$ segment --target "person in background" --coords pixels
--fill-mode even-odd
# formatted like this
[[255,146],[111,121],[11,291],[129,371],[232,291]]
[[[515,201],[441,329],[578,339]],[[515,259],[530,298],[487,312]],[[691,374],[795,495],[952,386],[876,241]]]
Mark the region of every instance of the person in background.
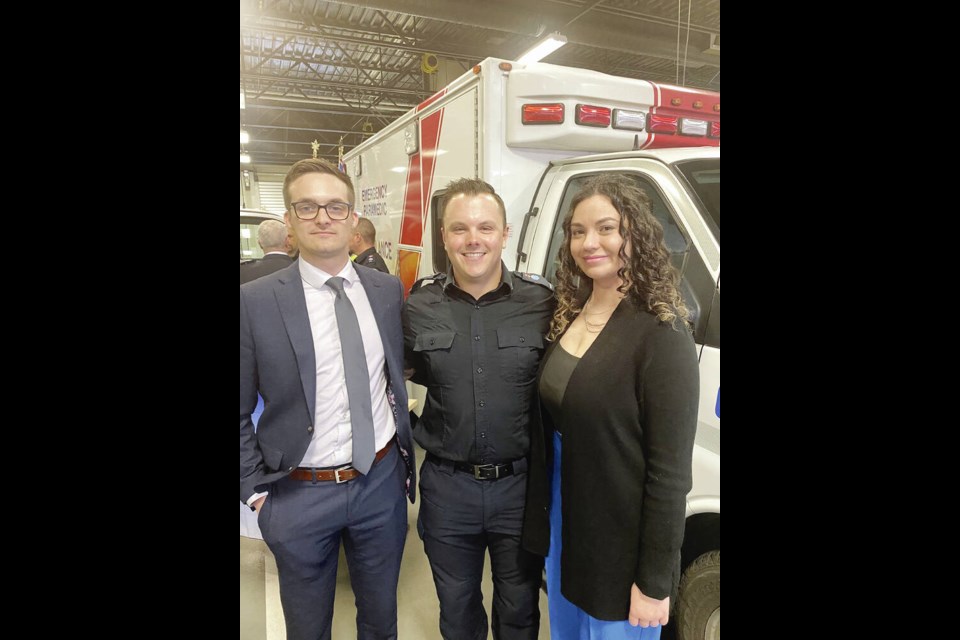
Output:
[[240,285],[281,269],[290,265],[293,259],[288,255],[287,230],[284,224],[276,220],[265,220],[257,228],[257,240],[264,254],[263,258],[242,263],[240,267]]
[[537,639],[540,624],[539,593],[543,558],[523,550],[520,543],[526,487],[530,431],[536,400],[535,377],[554,305],[551,285],[539,276],[508,271],[500,256],[507,240],[505,203],[488,183],[473,178],[451,181],[444,196],[441,234],[451,269],[414,283],[403,313],[407,366],[413,369],[412,381],[428,387],[423,413],[415,426],[415,439],[427,452],[421,471],[421,505],[417,524],[432,570],[440,606],[440,632],[446,640],[486,640],[489,622],[482,603],[481,582],[485,553],[489,551],[493,582],[492,633],[499,640]]
[[298,242],[295,235],[288,229],[285,244],[285,249],[287,254],[292,260],[296,260],[299,256]]
[[[405,494],[414,500],[415,480],[403,365],[401,313],[403,286],[397,277],[352,265],[346,248],[358,218],[353,209],[354,191],[350,178],[324,159],[307,159],[295,163],[284,180],[285,222],[299,242],[300,259],[288,267],[240,287],[240,499],[257,511],[260,531],[276,559],[287,640],[330,639],[339,550],[342,541],[357,603],[357,638],[383,640],[397,638],[397,585],[407,527]],[[251,419],[259,394],[265,402],[256,430]]]
[[375,249],[376,237],[376,230],[370,219],[360,217],[355,231],[351,238],[349,248],[351,254],[355,254],[355,263],[376,269],[385,273],[389,273],[389,269],[383,259]]
[[523,542],[530,551],[548,554],[546,561],[551,637],[557,640],[655,639],[669,618],[670,596],[676,592],[685,519],[685,497],[691,487],[692,450],[697,422],[699,379],[696,349],[687,322],[688,312],[678,291],[679,276],[670,263],[660,224],[654,219],[646,193],[624,176],[604,174],[588,180],[573,200],[564,222],[557,288],[558,305],[551,324],[548,347],[538,381],[545,428],[534,433],[531,459],[552,463],[552,480],[539,472],[548,466],[532,463]]

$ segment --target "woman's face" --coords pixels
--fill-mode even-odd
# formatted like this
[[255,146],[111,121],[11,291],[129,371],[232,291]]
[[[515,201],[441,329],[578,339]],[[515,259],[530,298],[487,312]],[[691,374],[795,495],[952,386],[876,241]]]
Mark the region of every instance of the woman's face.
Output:
[[[575,208],[570,225],[570,252],[579,269],[596,284],[617,286],[621,282],[617,272],[624,265],[619,253],[625,242],[619,230],[621,216],[607,197],[599,194],[585,199]],[[631,253],[630,243],[626,242],[625,252],[628,257]]]

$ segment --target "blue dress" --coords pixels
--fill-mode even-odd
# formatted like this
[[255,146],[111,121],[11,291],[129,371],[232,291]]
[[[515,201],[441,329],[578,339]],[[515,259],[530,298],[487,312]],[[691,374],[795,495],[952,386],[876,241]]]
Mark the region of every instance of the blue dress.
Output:
[[627,620],[617,621],[604,621],[592,617],[562,596],[560,584],[561,528],[561,493],[560,489],[561,435],[554,432],[554,463],[551,482],[550,533],[550,547],[545,563],[547,577],[548,603],[551,636],[551,640],[659,640],[662,627],[656,626],[644,628],[631,626]]

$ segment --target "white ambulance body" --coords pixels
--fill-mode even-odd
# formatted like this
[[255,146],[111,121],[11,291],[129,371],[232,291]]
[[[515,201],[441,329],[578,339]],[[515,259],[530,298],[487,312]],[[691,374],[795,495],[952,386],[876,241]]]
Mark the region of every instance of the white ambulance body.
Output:
[[582,180],[601,172],[616,172],[633,177],[651,197],[654,214],[664,226],[666,243],[683,277],[682,292],[691,312],[700,359],[701,389],[699,421],[694,456],[694,486],[688,496],[687,523],[682,559],[684,575],[674,617],[679,639],[719,638],[720,437],[719,400],[720,379],[719,94],[540,63],[525,65],[489,58],[344,156],[347,169],[356,187],[356,210],[373,222],[377,230],[377,249],[408,291],[416,279],[448,269],[439,230],[437,206],[446,184],[460,177],[477,177],[491,183],[506,203],[509,238],[502,257],[508,268],[555,277],[555,259],[563,236],[561,223]]

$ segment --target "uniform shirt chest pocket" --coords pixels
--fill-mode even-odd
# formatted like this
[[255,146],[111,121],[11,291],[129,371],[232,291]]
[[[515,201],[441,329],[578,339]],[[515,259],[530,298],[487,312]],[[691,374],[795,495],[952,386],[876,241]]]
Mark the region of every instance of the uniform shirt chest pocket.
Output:
[[456,333],[452,331],[442,332],[425,332],[417,335],[414,350],[420,357],[429,370],[434,380],[441,383],[449,381],[454,375],[454,365],[452,357],[453,345]]
[[500,366],[501,373],[504,379],[510,382],[524,384],[531,383],[535,378],[541,353],[543,348],[543,335],[533,329],[519,328],[499,328],[497,332]]

